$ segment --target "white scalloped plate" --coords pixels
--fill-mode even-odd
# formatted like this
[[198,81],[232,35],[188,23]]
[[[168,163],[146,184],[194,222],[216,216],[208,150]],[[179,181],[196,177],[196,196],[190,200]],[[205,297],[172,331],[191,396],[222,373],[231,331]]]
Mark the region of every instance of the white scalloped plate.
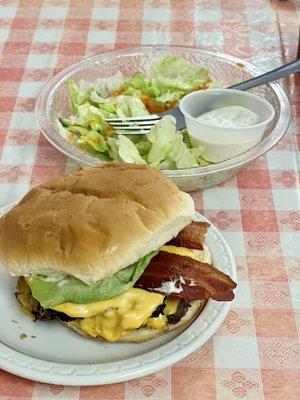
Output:
[[[97,385],[106,384],[129,380],[155,372],[172,364],[182,359],[202,345],[214,334],[225,318],[229,310],[230,303],[209,300],[200,315],[187,327],[183,327],[143,344],[132,344],[99,342],[83,338],[55,321],[51,322],[33,322],[25,315],[21,313],[14,296],[16,279],[9,276],[4,269],[0,267],[0,368],[17,375],[37,381],[55,384],[70,385]],[[234,258],[226,242],[218,230],[212,225],[206,236],[206,242],[212,253],[214,263],[224,272],[236,280],[236,270]],[[197,220],[208,221],[203,215],[197,214]],[[0,215],[7,211],[7,207],[0,211]]]

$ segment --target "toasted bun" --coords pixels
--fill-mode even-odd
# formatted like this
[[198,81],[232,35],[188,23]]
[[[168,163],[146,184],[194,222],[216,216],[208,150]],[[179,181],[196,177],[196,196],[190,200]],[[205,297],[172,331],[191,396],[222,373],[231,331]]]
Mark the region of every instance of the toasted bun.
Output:
[[[171,331],[183,325],[188,325],[197,314],[201,311],[205,304],[205,301],[193,301],[186,314],[177,324],[167,324],[167,327],[165,331],[160,330],[156,329],[151,329],[146,327],[142,327],[136,330],[127,331],[117,342],[130,342],[141,343],[162,335]],[[94,338],[90,336],[80,329],[74,320],[69,322],[59,321],[73,330],[77,333],[87,338],[102,341],[106,340],[100,337]]]
[[77,172],[44,184],[33,189],[8,213],[0,219],[0,261],[13,276],[65,274],[72,275],[87,283],[91,284],[126,267],[152,251],[157,249],[174,237],[193,219],[195,211],[192,198],[187,194],[179,191],[177,187],[160,172],[149,167],[140,165],[112,163],[102,166],[83,169]]

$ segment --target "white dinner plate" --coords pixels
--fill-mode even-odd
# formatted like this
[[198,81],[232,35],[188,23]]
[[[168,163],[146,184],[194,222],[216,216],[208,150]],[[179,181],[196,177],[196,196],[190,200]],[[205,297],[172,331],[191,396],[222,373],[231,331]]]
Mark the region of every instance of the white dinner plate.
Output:
[[[14,295],[15,291],[16,279],[8,275],[4,268],[0,266],[0,368],[17,375],[37,381],[55,384],[70,385],[99,385],[124,381],[143,376],[155,372],[172,364],[182,359],[202,345],[214,334],[225,318],[230,306],[230,302],[220,302],[209,300],[200,314],[188,327],[185,326],[145,343],[140,344],[99,342],[84,338],[55,321],[47,322],[32,322],[29,317],[21,312]],[[236,281],[236,268],[234,258],[226,242],[218,230],[213,225],[209,228],[206,238],[206,242],[211,251],[214,264]],[[210,222],[198,213],[197,220]],[[0,209],[2,214],[9,209]]]

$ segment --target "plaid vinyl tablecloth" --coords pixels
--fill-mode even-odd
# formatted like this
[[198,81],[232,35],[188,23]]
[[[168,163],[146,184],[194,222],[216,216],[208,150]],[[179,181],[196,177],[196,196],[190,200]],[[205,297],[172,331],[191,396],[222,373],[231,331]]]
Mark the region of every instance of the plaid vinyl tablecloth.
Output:
[[[230,312],[224,323],[211,340],[188,357],[171,367],[154,374],[130,382],[98,387],[67,387],[37,383],[17,377],[3,371],[0,372],[0,399],[36,399],[165,400],[198,399],[291,400],[300,398],[300,352],[299,345],[300,321],[300,218],[299,207],[297,145],[300,141],[299,126],[300,100],[296,78],[290,78],[286,88],[291,102],[293,117],[287,134],[274,149],[241,174],[225,183],[193,194],[198,209],[218,227],[230,244],[238,264],[238,289]],[[34,103],[40,89],[53,74],[82,57],[109,50],[142,44],[163,44],[196,46],[207,49],[229,53],[250,61],[262,68],[269,69],[296,58],[300,3],[295,0],[181,0],[68,0],[0,0],[0,206],[21,198],[33,186],[77,167],[54,148],[41,136],[34,117]]]

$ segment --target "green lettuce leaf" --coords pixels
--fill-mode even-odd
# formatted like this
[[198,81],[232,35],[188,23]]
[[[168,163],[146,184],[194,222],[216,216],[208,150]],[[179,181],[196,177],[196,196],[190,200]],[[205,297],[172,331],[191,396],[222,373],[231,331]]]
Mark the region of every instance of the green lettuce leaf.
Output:
[[174,56],[169,56],[153,64],[152,65],[150,77],[141,72],[134,74],[131,79],[123,82],[123,88],[128,92],[132,88],[139,91],[153,99],[159,103],[168,103],[178,101],[184,94],[196,89],[202,84],[208,80],[209,76],[208,70],[197,65],[189,62],[185,58]]
[[199,165],[201,158],[204,149],[200,146],[194,148],[190,148],[191,146],[188,137],[184,131],[184,137],[180,132],[176,132],[175,119],[170,116],[164,116],[160,121],[156,123],[147,137],[150,142],[152,142],[152,146],[147,156],[146,157],[149,165],[161,169],[181,169],[195,167]]
[[119,155],[119,139],[115,137],[111,137],[107,139],[107,140],[109,147],[108,154],[112,161],[118,162],[122,162],[122,160]]
[[151,130],[147,137],[150,142],[152,142],[152,146],[148,154],[147,159],[149,165],[157,168],[159,164],[165,159],[167,154],[171,148],[176,136],[176,122],[174,118],[170,116],[164,116],[161,120],[157,122]]
[[175,140],[173,141],[172,146],[167,154],[167,157],[171,159],[175,163],[177,168],[180,169],[186,168],[197,167],[198,163],[195,156],[191,154],[189,150],[184,142],[181,134],[177,133],[176,136]]
[[96,80],[94,84],[94,89],[101,97],[106,98],[108,97],[121,86],[124,78],[121,72],[117,72],[115,75],[105,78],[101,78]]
[[128,96],[136,97],[140,98],[141,94],[142,94],[141,90],[136,89],[133,87],[131,87],[127,85],[128,88],[123,91],[122,94]]
[[81,127],[82,126],[74,125],[69,125],[67,128],[69,131],[79,135],[80,136],[85,136],[91,132],[89,129]]
[[152,146],[151,142],[146,138],[147,139],[142,138],[142,139],[135,143],[135,145],[141,156],[146,156],[149,152]]
[[102,116],[105,118],[110,118],[116,116],[116,112],[115,107],[111,98],[103,98],[97,94],[97,92],[93,90],[91,93],[90,98],[91,102],[95,104],[100,111]]
[[126,95],[122,95],[105,98],[100,97],[94,90],[90,97],[92,102],[96,104],[104,118],[129,117],[140,116],[149,114],[146,108],[140,98],[138,97]]
[[119,156],[124,162],[128,163],[147,164],[132,141],[125,136],[124,135],[120,135],[119,137],[119,141],[118,146],[119,147],[118,152]]
[[170,159],[166,159],[164,160],[159,164],[157,168],[159,169],[168,170],[172,170],[176,169],[176,165],[174,161]]
[[58,129],[59,135],[63,138],[68,142],[69,142],[70,131],[63,125],[59,119],[56,120],[56,125]]
[[90,94],[93,89],[93,84],[89,82],[82,79],[81,78],[78,85],[72,80],[68,80],[68,86],[70,94],[70,104],[71,108],[75,111],[77,111],[78,107],[79,106],[83,104],[87,101],[89,100],[89,98]]
[[27,278],[27,282],[32,292],[33,297],[45,308],[50,308],[62,303],[69,302],[83,304],[113,298],[124,293],[132,287],[142,274],[151,260],[159,251],[155,251],[150,253],[132,265],[117,272],[113,275],[97,282],[92,285],[87,285],[77,278],[69,276],[61,277],[57,279],[43,276],[34,276]]
[[173,87],[177,85],[181,82],[181,84],[185,83],[193,86],[194,87],[199,85],[207,80],[209,76],[209,71],[205,68],[200,67],[196,64],[188,62],[185,58],[178,56],[169,56],[155,63],[153,63],[151,68],[153,77],[158,78],[166,78],[173,82]]
[[149,114],[145,106],[141,100],[140,99],[140,98],[128,96],[121,95],[116,97],[115,110],[116,108],[116,115],[121,118],[124,117],[130,117],[147,115]]
[[130,87],[140,91],[150,97],[154,98],[160,95],[160,91],[156,81],[148,77],[143,73],[135,73],[124,85],[124,86],[127,90],[128,91]]
[[163,103],[170,103],[176,101],[177,101],[184,95],[184,91],[180,90],[178,90],[171,92],[169,88],[168,91],[165,93],[155,98],[157,99],[154,99],[158,102]]
[[184,129],[179,132],[181,133],[183,138],[183,142],[185,143],[188,148],[192,148],[192,146],[189,135],[187,131],[187,129]]
[[80,136],[82,137],[77,140],[77,145],[78,145],[83,148],[91,154],[100,153],[108,153],[109,147],[107,142],[106,142],[101,134],[95,131],[90,131],[89,133],[84,136]]
[[77,125],[82,127],[88,129],[96,131],[101,131],[105,130],[108,126],[108,124],[105,120],[105,118],[102,114],[101,110],[87,103],[84,104],[77,107],[77,114],[72,119],[73,125]]

